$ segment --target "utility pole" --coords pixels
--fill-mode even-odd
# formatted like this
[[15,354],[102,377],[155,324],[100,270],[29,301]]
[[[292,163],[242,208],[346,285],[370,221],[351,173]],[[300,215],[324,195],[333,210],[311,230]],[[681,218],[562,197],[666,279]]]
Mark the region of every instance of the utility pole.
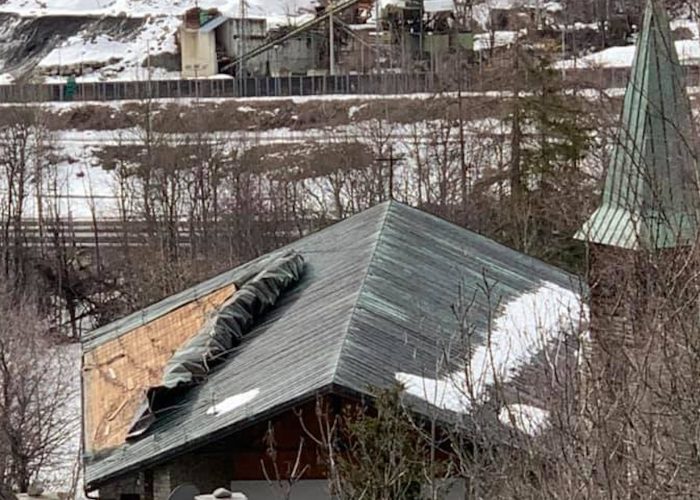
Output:
[[389,163],[389,199],[394,200],[394,164],[404,159],[404,155],[400,155],[394,156],[393,149],[393,144],[389,144],[389,152],[388,156],[376,158],[376,161],[380,163]]
[[152,72],[151,57],[150,38],[147,41],[147,61],[148,83],[148,92],[149,102],[152,97]]
[[565,67],[566,59],[566,35],[567,27],[566,23],[562,26],[561,41],[561,46],[562,74],[562,78],[566,78],[566,71]]
[[331,3],[328,8],[329,8],[329,43],[330,47],[329,52],[330,54],[329,59],[330,65],[329,70],[331,76],[335,75],[335,51],[334,34],[333,11],[334,6]]
[[461,189],[462,203],[463,208],[466,214],[469,178],[467,168],[465,154],[465,144],[462,95],[463,75],[463,68],[459,67],[458,86],[458,92],[457,96],[458,102],[458,111],[460,158]]
[[239,90],[241,97],[245,96],[244,88],[245,82],[245,62],[244,58],[246,49],[245,45],[245,29],[246,7],[246,0],[239,0],[240,6],[239,34],[239,63],[238,68]]
[[374,0],[375,10],[375,42],[376,46],[375,55],[374,65],[375,69],[379,68],[379,62],[380,46],[379,48],[380,40],[380,30],[381,26],[380,15],[380,9],[379,0]]
[[419,34],[419,49],[421,64],[421,66],[423,62],[424,48],[424,19],[425,15],[424,6],[424,1],[420,1],[420,10],[419,29],[420,27]]

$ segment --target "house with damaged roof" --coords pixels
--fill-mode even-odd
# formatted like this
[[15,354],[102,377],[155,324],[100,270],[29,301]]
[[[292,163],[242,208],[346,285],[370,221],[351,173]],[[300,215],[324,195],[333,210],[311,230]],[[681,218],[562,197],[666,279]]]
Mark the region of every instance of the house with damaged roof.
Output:
[[[88,489],[98,489],[102,498],[120,498],[124,495],[163,499],[181,482],[194,483],[202,492],[229,485],[253,499],[271,496],[260,462],[266,459],[265,434],[269,425],[275,426],[276,455],[282,466],[296,459],[302,430],[297,412],[313,417],[317,398],[326,398],[336,407],[368,398],[374,389],[403,382],[418,413],[439,409],[446,419],[460,417],[472,406],[486,404],[493,372],[512,378],[549,342],[557,342],[562,329],[574,329],[580,318],[580,283],[576,277],[433,216],[397,202],[383,203],[92,333],[83,340],[85,479]],[[477,401],[464,400],[446,377],[460,371],[460,353],[437,374],[445,350],[457,342],[460,326],[453,309],[461,294],[470,299],[470,326],[476,329],[472,357],[481,379]],[[308,468],[297,489],[302,498],[328,498],[324,472],[312,447],[305,447],[301,461]],[[493,357],[484,348],[490,315],[498,311],[492,337]],[[484,290],[485,281],[492,287],[490,295]]]
[[[494,431],[534,433],[546,431],[550,388],[539,379],[555,370],[576,371],[578,352],[588,320],[588,297],[591,304],[592,339],[605,333],[621,309],[607,300],[609,289],[623,285],[611,279],[600,286],[596,267],[610,255],[682,246],[694,239],[696,233],[697,169],[691,144],[680,139],[691,123],[687,96],[665,13],[654,0],[650,0],[624,105],[619,135],[607,173],[602,203],[576,236],[591,243],[591,294],[582,279],[436,217],[394,201],[385,202],[101,328],[83,337],[83,425],[85,486],[88,491],[99,490],[100,498],[165,500],[176,486],[189,482],[205,493],[222,486],[245,493],[250,499],[271,498],[268,479],[262,465],[270,461],[264,436],[275,429],[275,458],[283,475],[297,461],[305,466],[304,475],[295,486],[292,499],[332,498],[326,482],[327,471],[311,446],[299,447],[307,427],[312,428],[316,402],[324,400],[333,411],[371,400],[374,389],[403,384],[405,402],[415,414],[467,429],[474,414],[492,414]],[[462,498],[458,483],[450,498]]]

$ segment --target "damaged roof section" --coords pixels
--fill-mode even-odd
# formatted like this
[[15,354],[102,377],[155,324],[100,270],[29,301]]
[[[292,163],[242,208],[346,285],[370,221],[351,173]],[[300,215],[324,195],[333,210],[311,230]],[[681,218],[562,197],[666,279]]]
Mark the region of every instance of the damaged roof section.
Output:
[[207,320],[199,332],[177,351],[165,366],[161,385],[150,388],[135,416],[134,421],[127,435],[127,439],[137,438],[145,433],[151,426],[159,413],[174,405],[187,389],[204,381],[212,368],[232,355],[234,349],[240,345],[244,337],[267,311],[273,307],[283,292],[299,281],[304,268],[304,259],[300,254],[290,251],[274,261],[257,275],[241,286],[239,290],[214,313]]
[[83,445],[88,455],[104,454],[123,444],[149,388],[161,384],[165,366],[178,350],[202,330],[207,320],[221,308],[243,285],[280,258],[285,252],[273,252],[215,277],[83,336],[82,341],[84,366],[82,379],[84,395],[83,409],[85,430]]

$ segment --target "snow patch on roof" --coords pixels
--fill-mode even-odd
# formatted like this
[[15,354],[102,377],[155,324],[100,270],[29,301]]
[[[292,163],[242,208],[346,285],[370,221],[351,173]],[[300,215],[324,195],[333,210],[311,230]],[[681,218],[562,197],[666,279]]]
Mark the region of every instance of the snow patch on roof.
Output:
[[547,426],[549,418],[549,412],[540,408],[525,404],[516,404],[505,405],[500,411],[498,417],[500,422],[531,436],[535,436]]
[[[494,47],[507,46],[512,45],[516,40],[518,36],[518,31],[497,31],[493,33],[493,41]],[[478,51],[483,50],[487,50],[491,48],[491,33],[482,33],[474,35],[474,50]]]
[[577,330],[582,317],[587,317],[587,310],[578,293],[547,281],[534,291],[515,298],[506,304],[494,324],[492,331],[474,351],[469,361],[464,368],[438,379],[399,372],[395,376],[409,394],[420,398],[442,409],[462,413],[485,400],[489,388],[497,381],[501,383],[507,382],[518,373],[519,369],[550,342],[563,333]]
[[545,3],[543,7],[546,12],[553,13],[560,12],[564,9],[561,3],[556,1],[551,1],[553,2],[549,2]]
[[424,12],[441,12],[454,11],[454,0],[424,0]]
[[219,403],[213,405],[206,410],[207,415],[219,416],[232,411],[247,404],[257,397],[260,391],[257,388],[252,390],[232,396],[228,397]]

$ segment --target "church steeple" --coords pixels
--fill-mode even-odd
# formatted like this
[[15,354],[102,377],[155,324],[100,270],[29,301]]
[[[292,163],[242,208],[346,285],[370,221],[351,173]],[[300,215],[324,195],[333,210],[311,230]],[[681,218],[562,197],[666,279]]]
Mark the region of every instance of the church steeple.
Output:
[[643,26],[638,42],[630,79],[626,92],[618,136],[607,171],[601,204],[574,237],[593,243],[627,249],[665,249],[689,245],[695,240],[698,223],[697,211],[700,207],[700,194],[698,190],[698,165],[689,100],[685,90],[683,69],[680,65],[665,9],[659,0],[648,0]]

